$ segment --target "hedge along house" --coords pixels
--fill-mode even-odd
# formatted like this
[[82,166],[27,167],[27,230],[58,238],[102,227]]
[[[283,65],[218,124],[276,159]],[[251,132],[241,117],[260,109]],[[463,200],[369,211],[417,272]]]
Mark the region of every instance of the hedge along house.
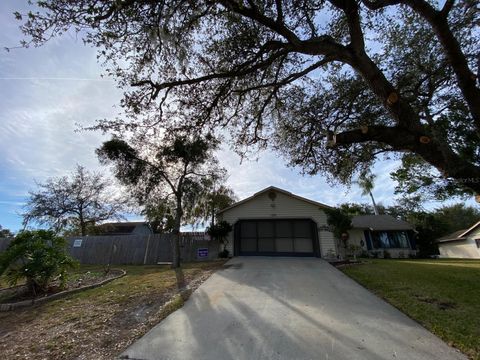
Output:
[[480,222],[478,222],[468,229],[460,230],[446,236],[437,239],[437,242],[441,258],[471,258],[480,259]]
[[413,226],[405,221],[397,219],[389,215],[361,215],[352,217],[352,228],[349,232],[349,238],[348,243],[356,245],[363,251],[367,252],[371,255],[377,255],[383,258],[386,250],[391,257],[398,258],[416,254],[415,232]]
[[324,204],[298,196],[282,189],[271,186],[262,190],[247,198],[219,212],[219,220],[225,220],[233,226],[233,230],[229,235],[227,249],[235,256],[261,255],[266,256],[310,256],[331,258],[337,256],[337,248],[333,233],[328,230],[326,213],[324,209],[331,208]]

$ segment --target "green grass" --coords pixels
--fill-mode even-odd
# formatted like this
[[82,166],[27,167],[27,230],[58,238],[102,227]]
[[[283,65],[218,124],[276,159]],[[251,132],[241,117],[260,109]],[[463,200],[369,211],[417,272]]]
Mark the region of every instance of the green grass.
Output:
[[367,261],[363,264],[342,268],[343,272],[417,321],[445,341],[463,352],[473,359],[480,360],[480,260],[449,259],[429,260],[391,260],[376,259]]

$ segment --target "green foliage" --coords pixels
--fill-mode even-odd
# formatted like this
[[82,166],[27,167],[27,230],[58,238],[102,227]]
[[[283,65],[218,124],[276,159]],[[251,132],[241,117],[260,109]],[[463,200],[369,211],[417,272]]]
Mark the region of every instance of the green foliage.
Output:
[[373,209],[372,211],[371,205],[367,204],[347,203],[343,203],[338,206],[338,207],[343,213],[348,215],[352,217],[352,216],[361,215],[372,215],[373,213]]
[[232,225],[224,220],[220,222],[209,226],[206,231],[208,235],[209,235],[213,238],[220,240],[221,240],[227,237],[228,235],[232,230]]
[[173,201],[169,200],[158,199],[157,201],[150,201],[146,203],[143,209],[142,213],[145,217],[147,221],[150,225],[154,233],[168,233],[173,231],[175,224],[175,205]]
[[226,248],[228,241],[228,235],[233,229],[231,224],[225,221],[221,221],[215,224],[211,224],[206,230],[207,234],[208,234],[213,238],[218,240],[223,245],[223,249],[219,256],[227,258],[229,253]]
[[325,209],[327,216],[327,223],[333,228],[333,232],[336,238],[341,239],[343,233],[347,233],[352,227],[352,222],[351,224],[352,219],[351,215],[345,213],[340,209],[334,208],[332,209]]
[[61,288],[65,285],[67,280],[67,270],[76,266],[77,262],[66,253],[66,242],[64,238],[56,236],[54,232],[45,230],[37,230],[35,231],[21,231],[11,242],[6,250],[0,254],[0,275],[5,274],[11,287],[16,285],[18,281],[25,279],[28,287],[33,294],[47,291],[49,285],[53,279],[59,280]]
[[412,224],[417,232],[416,239],[416,243],[419,251],[418,256],[425,257],[438,254],[438,248],[436,241],[439,237],[447,235],[456,231],[468,228],[480,220],[480,210],[475,208],[466,206],[462,203],[452,205],[444,206],[429,212],[424,210],[398,211],[398,207],[394,206],[386,209],[386,212],[392,215],[396,215]]

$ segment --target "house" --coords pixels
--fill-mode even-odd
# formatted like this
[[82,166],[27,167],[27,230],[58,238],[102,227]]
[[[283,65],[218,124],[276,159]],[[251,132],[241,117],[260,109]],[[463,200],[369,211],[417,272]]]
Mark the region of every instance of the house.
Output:
[[440,256],[444,258],[471,258],[480,259],[480,221],[467,229],[460,230],[446,236],[437,239],[438,249],[439,247]]
[[102,235],[108,236],[129,235],[144,235],[153,234],[151,227],[145,222],[113,222],[111,223],[105,223],[97,226],[98,232]]
[[263,255],[268,256],[300,256],[337,257],[337,247],[333,234],[327,226],[327,217],[324,210],[330,208],[329,206],[309,199],[304,198],[282,189],[270,186],[239,202],[219,212],[219,219],[226,221],[232,225],[234,229],[229,235],[227,249],[235,256]]
[[[276,187],[270,186],[245,199],[238,202],[218,213],[219,219],[226,221],[233,226],[233,230],[229,235],[227,248],[232,255],[237,256],[263,255],[268,256],[313,256],[327,258],[345,257],[345,250],[340,242],[336,240],[327,223],[327,216],[325,210],[332,207],[325,204],[308,199]],[[416,252],[413,227],[408,223],[394,218],[388,215],[365,215],[354,217],[352,221],[353,227],[349,232],[350,236],[347,244],[357,244],[363,251],[383,257],[385,249],[393,257],[405,257]]]
[[415,233],[413,226],[405,221],[397,219],[389,215],[361,215],[352,217],[352,228],[349,232],[349,238],[348,243],[357,245],[362,250],[367,252],[371,255],[377,255],[382,258],[386,251],[394,258],[406,257],[416,254]]

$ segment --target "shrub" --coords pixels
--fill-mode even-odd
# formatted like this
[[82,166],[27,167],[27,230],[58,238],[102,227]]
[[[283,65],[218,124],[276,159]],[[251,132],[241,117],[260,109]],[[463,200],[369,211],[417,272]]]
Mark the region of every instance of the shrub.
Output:
[[207,228],[206,232],[213,238],[217,240],[222,244],[223,244],[223,249],[224,250],[219,253],[219,257],[222,257],[221,253],[222,254],[227,254],[225,257],[228,257],[228,251],[226,248],[228,243],[228,235],[232,230],[232,225],[225,221],[221,221],[221,222],[212,225]]
[[13,239],[5,251],[0,254],[0,275],[5,274],[10,287],[16,285],[18,281],[24,279],[33,296],[40,292],[46,292],[53,279],[59,280],[61,288],[65,286],[67,279],[67,269],[77,266],[77,262],[68,255],[65,250],[66,242],[64,238],[56,236],[54,232],[45,230],[39,230],[35,231],[22,231]]
[[389,251],[385,250],[383,252],[383,258],[386,259],[390,259],[391,257],[391,255]]
[[218,258],[228,258],[229,256],[229,250],[227,249],[225,249],[221,251],[218,256],[220,257]]
[[364,250],[362,250],[358,256],[360,258],[368,258],[369,256],[369,255],[368,251]]

